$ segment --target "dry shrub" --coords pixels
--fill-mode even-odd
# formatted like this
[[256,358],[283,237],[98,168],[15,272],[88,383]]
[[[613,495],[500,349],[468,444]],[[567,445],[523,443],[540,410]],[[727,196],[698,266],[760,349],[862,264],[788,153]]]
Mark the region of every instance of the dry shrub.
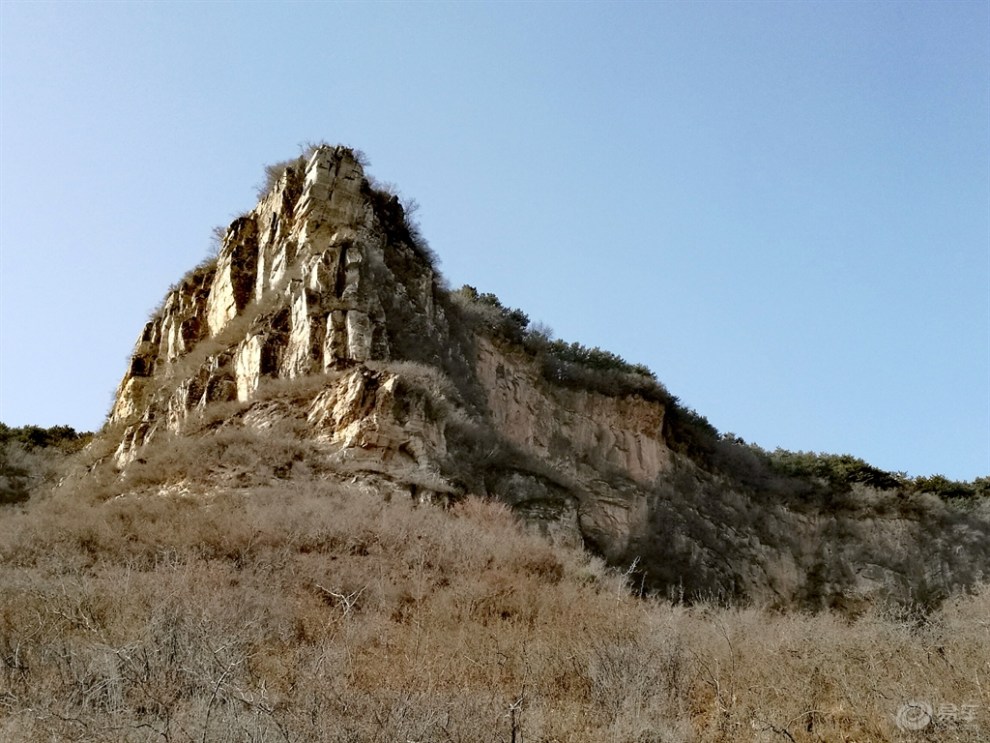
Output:
[[469,498],[446,511],[335,484],[296,481],[193,497],[130,496],[96,504],[58,496],[0,515],[0,739],[106,741],[590,741],[900,740],[892,717],[907,699],[981,706],[976,723],[941,720],[928,731],[930,740],[977,741],[986,733],[990,592],[959,598],[925,620],[872,610],[853,622],[832,614],[777,614],[757,609],[691,608],[630,597],[623,579],[580,551],[554,547],[522,529],[506,506]]
[[988,659],[990,590],[958,600],[920,621],[876,607],[853,621],[834,614],[769,614],[757,609],[724,609],[702,613],[703,623],[689,613],[677,622],[687,647],[692,649],[695,680],[692,699],[695,727],[703,740],[733,740],[755,736],[759,740],[902,740],[894,719],[900,707],[911,700],[928,700],[937,710],[940,705],[977,705],[974,721],[940,719],[927,728],[928,740],[983,741],[988,731]]

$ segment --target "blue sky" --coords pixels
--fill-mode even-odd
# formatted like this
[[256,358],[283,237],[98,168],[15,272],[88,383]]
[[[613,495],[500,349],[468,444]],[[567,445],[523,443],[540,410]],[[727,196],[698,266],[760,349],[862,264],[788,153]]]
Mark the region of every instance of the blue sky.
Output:
[[358,147],[370,157],[370,173],[419,201],[421,225],[453,287],[468,282],[552,327],[559,337],[599,346],[651,367],[670,390],[720,428],[766,447],[852,453],[886,469],[967,479],[990,473],[990,6],[987,2],[477,3],[4,3],[0,3],[0,421],[93,429],[101,424],[138,332],[168,286],[206,255],[211,228],[251,208],[264,164],[296,155],[300,143],[322,139]]

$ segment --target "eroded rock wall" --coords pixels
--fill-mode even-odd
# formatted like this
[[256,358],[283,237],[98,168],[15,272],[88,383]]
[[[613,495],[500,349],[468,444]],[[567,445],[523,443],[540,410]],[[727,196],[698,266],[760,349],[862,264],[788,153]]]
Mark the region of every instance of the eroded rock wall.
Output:
[[[345,147],[319,147],[298,173],[290,167],[253,211],[235,220],[228,228],[215,264],[199,267],[170,292],[159,312],[144,328],[110,414],[110,423],[127,426],[117,458],[121,466],[162,426],[177,431],[185,414],[209,403],[231,399],[249,402],[263,378],[294,378],[390,358],[390,342],[381,291],[398,287],[410,314],[430,314],[434,307],[434,273],[408,240],[396,239],[389,226],[401,208],[394,199],[382,208],[356,157]],[[412,264],[417,268],[407,276],[390,274],[390,264]]]
[[642,485],[652,484],[671,465],[671,453],[662,436],[664,406],[635,396],[609,397],[595,392],[554,387],[543,381],[533,361],[520,354],[502,350],[486,338],[478,342],[478,377],[487,395],[487,403],[496,428],[517,445],[545,460],[559,470],[577,475],[582,467],[599,470],[613,468],[623,472]]

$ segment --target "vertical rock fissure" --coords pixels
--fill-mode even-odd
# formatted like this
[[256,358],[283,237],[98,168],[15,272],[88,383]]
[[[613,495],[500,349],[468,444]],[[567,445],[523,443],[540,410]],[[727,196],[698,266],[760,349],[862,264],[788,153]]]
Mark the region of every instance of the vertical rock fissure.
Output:
[[346,265],[348,246],[347,242],[340,245],[339,257],[337,262],[335,279],[333,292],[336,298],[341,299],[346,285]]

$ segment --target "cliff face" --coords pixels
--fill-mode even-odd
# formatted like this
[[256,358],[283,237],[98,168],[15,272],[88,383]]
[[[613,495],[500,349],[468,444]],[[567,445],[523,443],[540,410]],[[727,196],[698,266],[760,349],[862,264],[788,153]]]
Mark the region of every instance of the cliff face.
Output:
[[[401,205],[372,192],[359,163],[348,149],[322,147],[299,170],[290,167],[255,209],[231,223],[215,262],[196,269],[168,294],[159,312],[145,326],[111,410],[110,423],[127,426],[115,457],[119,466],[126,465],[143,445],[163,429],[178,433],[189,413],[219,401],[251,401],[263,379],[289,379],[350,369],[365,362],[389,360],[390,348],[382,292],[396,292],[408,312],[419,316],[421,329],[439,333],[443,323],[434,311],[434,272],[408,240],[395,239],[395,224],[403,222]],[[313,405],[329,405],[337,411],[359,392],[370,399],[389,390],[388,380],[379,380],[369,392],[371,376],[352,374],[339,379],[339,399],[322,393]],[[337,420],[328,412],[313,411],[313,420]]]
[[[672,461],[662,436],[663,406],[645,400],[549,387],[543,382],[530,359],[485,337],[455,340],[449,330],[443,295],[430,262],[408,231],[400,203],[371,187],[354,155],[345,148],[320,147],[300,168],[289,168],[255,209],[231,223],[215,262],[195,269],[168,294],[159,312],[145,326],[113,405],[109,423],[123,430],[113,460],[124,469],[160,434],[180,434],[188,417],[218,401],[252,402],[260,385],[267,381],[323,375],[321,384],[304,406],[311,437],[325,445],[326,456],[349,473],[384,475],[396,489],[446,497],[464,492],[466,485],[447,475],[446,422],[452,415],[468,428],[490,430],[502,448],[512,448],[526,467],[482,474],[473,485],[505,494],[524,513],[571,542],[583,540],[583,530],[595,532],[605,544],[622,543],[628,538],[627,504],[580,503],[573,484],[612,469],[635,484],[651,485]],[[443,392],[416,393],[408,382],[424,375],[424,361],[441,374],[454,363],[463,377]],[[259,404],[245,420],[262,427],[285,413]]]
[[[698,456],[675,435],[680,413],[670,398],[629,390],[553,382],[533,349],[493,330],[478,308],[445,290],[397,199],[373,186],[351,149],[323,146],[288,167],[255,208],[229,225],[216,260],[197,267],[169,292],[159,310],[144,327],[116,396],[105,436],[114,439],[112,462],[123,478],[154,442],[235,427],[260,431],[288,430],[308,442],[324,476],[357,479],[383,492],[441,501],[471,492],[504,499],[536,528],[561,540],[585,544],[619,565],[635,563],[644,586],[694,595],[731,595],[774,601],[869,592],[903,582],[908,555],[892,555],[885,545],[924,540],[919,522],[902,512],[869,521],[895,497],[871,492],[846,507],[848,519],[809,503],[807,482],[785,493],[740,481]],[[233,406],[229,415],[207,428],[196,422],[222,402]],[[944,569],[947,585],[963,584],[982,575],[980,566],[963,577],[956,567]],[[832,538],[863,527],[862,537]]]
[[[201,267],[170,292],[160,311],[145,327],[111,413],[111,422],[128,420],[140,411],[152,420],[166,410],[173,425],[191,408],[231,397],[248,401],[263,377],[296,377],[340,368],[346,364],[390,357],[382,307],[375,285],[376,273],[389,272],[385,257],[386,234],[365,192],[369,188],[360,166],[347,150],[323,148],[314,153],[302,174],[289,169],[252,212],[237,219],[229,226],[215,265]],[[421,261],[416,272],[402,284],[408,303],[432,319],[432,270]],[[149,382],[168,378],[177,382],[173,390]],[[412,252],[410,245],[391,244],[391,252]],[[156,389],[153,398],[145,398],[150,387]],[[401,211],[397,201],[387,206]]]

